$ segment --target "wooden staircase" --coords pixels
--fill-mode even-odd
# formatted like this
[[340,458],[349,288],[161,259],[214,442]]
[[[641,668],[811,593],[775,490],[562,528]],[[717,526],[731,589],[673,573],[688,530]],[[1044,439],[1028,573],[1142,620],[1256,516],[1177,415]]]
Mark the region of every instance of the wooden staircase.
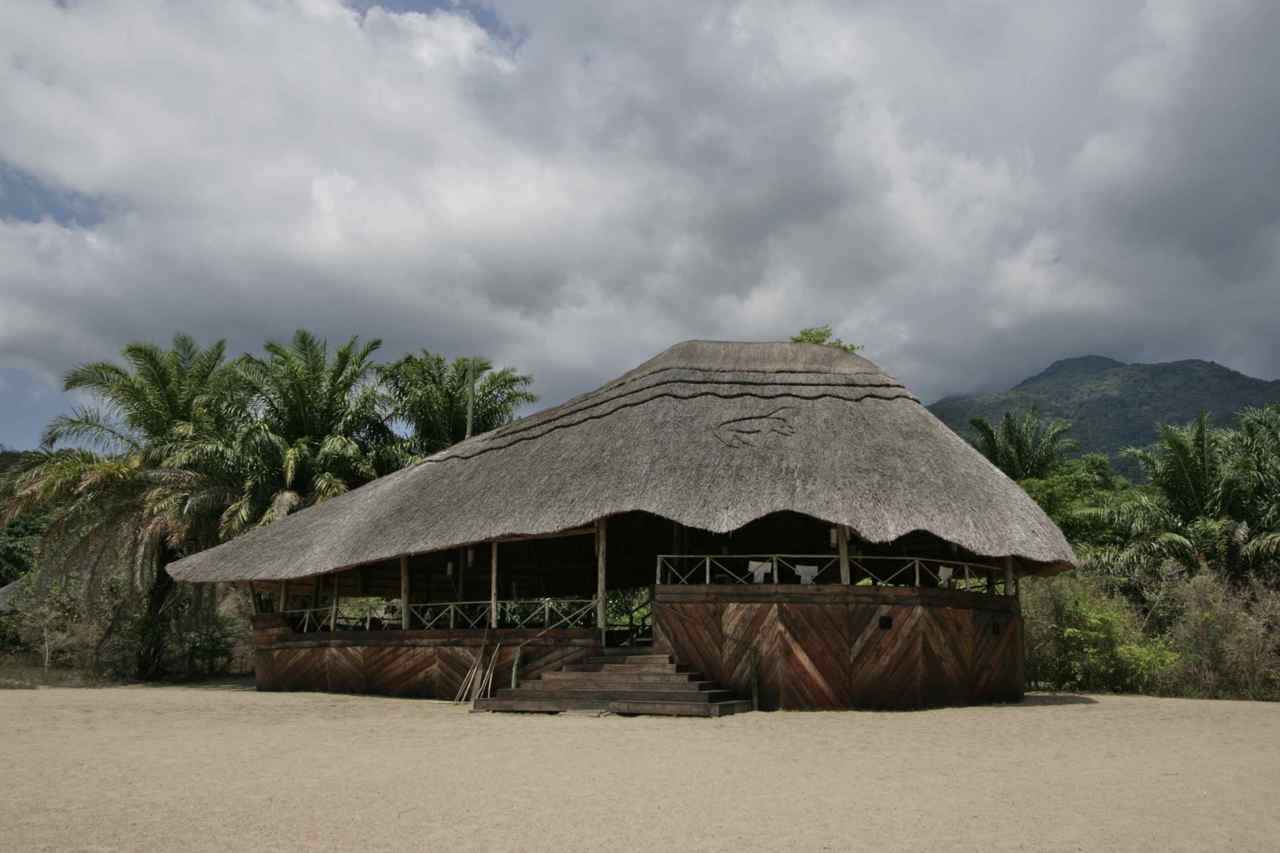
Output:
[[687,666],[675,662],[671,656],[635,648],[608,649],[601,655],[587,658],[583,663],[567,664],[559,670],[521,683],[518,687],[498,690],[493,698],[479,699],[478,710],[553,713],[571,710],[607,710],[616,714],[715,717],[751,710],[751,702],[735,699],[729,691],[722,689]]

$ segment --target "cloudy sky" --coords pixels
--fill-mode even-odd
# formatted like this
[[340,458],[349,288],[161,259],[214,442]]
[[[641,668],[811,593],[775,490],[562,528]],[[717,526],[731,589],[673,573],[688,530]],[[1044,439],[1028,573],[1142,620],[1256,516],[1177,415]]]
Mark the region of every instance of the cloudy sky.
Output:
[[924,397],[1005,387],[1061,357],[1094,352],[1127,360],[1212,359],[1263,378],[1280,378],[1280,10],[1275,0],[695,3],[687,2],[341,3],[337,0],[6,0],[0,36],[0,444],[33,446],[45,419],[67,406],[57,378],[77,362],[111,356],[130,339],[168,340],[177,329],[243,351],[304,326],[330,337],[382,337],[388,356],[423,347],[452,354],[481,353],[534,372],[545,403],[585,390],[683,338],[774,339],[826,322]]

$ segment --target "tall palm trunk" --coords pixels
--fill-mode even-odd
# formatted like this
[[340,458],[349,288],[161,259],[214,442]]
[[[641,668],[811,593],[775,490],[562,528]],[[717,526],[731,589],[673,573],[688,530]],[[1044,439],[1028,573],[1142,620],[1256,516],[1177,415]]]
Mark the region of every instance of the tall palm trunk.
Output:
[[137,655],[136,676],[142,680],[156,680],[166,675],[165,663],[169,626],[169,620],[165,612],[166,606],[176,586],[175,582],[165,568],[173,557],[166,550],[161,556],[148,591],[146,606],[140,628],[140,642]]

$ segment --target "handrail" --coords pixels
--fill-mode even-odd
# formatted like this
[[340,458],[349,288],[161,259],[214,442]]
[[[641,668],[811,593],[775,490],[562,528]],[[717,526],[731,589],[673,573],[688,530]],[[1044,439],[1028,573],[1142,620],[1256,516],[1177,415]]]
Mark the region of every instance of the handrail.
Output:
[[[284,610],[281,614],[287,618],[297,633],[344,630],[401,630],[404,623],[398,601],[393,599],[374,607],[354,608],[347,604],[330,602],[322,606]],[[580,624],[584,627],[594,627],[595,598],[541,598],[497,601],[498,613],[517,628],[541,627],[543,631]],[[408,605],[410,629],[475,629],[489,627],[491,601],[433,602],[412,603]]]
[[[661,554],[657,556],[655,579],[657,584],[682,585],[744,584],[779,583],[781,570],[791,572],[801,584],[811,584],[824,576],[830,576],[840,564],[840,555],[826,554]],[[996,587],[1006,585],[1002,569],[993,565],[935,557],[850,555],[847,560],[850,570],[858,575],[851,579],[851,585],[874,586],[931,586],[995,594]]]

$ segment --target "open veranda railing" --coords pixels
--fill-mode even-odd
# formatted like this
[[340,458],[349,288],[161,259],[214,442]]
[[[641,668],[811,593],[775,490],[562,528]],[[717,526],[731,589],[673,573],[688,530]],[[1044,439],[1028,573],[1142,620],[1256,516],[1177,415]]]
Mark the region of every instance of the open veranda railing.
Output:
[[[313,607],[287,610],[283,613],[295,633],[346,631],[458,629],[483,629],[495,625],[501,629],[549,630],[573,628],[597,628],[597,598],[544,598],[523,600],[501,600],[496,603],[496,620],[491,618],[493,603],[489,600],[421,603],[409,603],[407,621],[397,600],[363,599],[341,600]],[[606,597],[606,618],[609,631],[624,631],[630,636],[642,636],[651,630],[652,591],[647,588],[609,591]]]
[[[741,555],[675,554],[658,556],[655,580],[658,585],[726,584],[841,584],[840,556],[830,554],[745,554]],[[902,556],[859,556],[849,555],[850,585],[863,586],[923,586],[995,594],[1008,594],[1004,568],[984,564],[935,558]]]

